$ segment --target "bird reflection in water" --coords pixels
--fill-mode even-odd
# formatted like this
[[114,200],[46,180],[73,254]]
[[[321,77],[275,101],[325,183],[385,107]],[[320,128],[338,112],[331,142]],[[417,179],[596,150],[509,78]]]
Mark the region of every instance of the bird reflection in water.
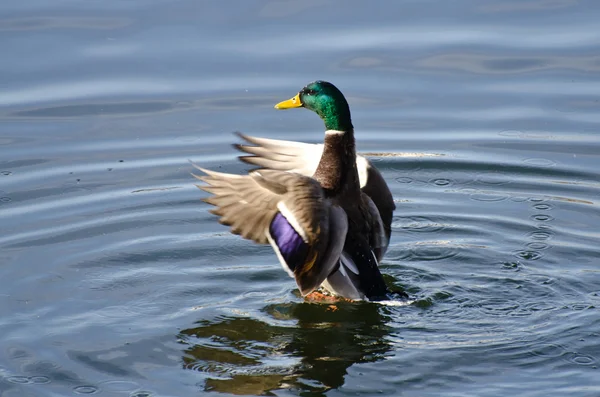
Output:
[[187,345],[183,359],[184,367],[200,371],[206,374],[205,390],[243,395],[263,395],[278,389],[291,389],[319,393],[342,386],[348,368],[353,364],[382,360],[392,347],[388,337],[392,329],[386,325],[390,319],[386,312],[387,308],[371,303],[344,302],[333,305],[323,305],[304,303],[275,304],[264,307],[265,321],[248,317],[223,317],[213,321],[198,321],[197,327],[180,331],[180,340]]

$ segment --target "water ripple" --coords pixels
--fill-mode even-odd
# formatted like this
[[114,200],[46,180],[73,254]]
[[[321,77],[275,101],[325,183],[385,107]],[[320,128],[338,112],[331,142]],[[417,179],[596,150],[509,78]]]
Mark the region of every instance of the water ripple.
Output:
[[[514,393],[517,383],[522,394],[574,395],[596,383],[600,341],[599,202],[599,32],[593,6],[577,0],[457,2],[406,2],[378,7],[355,1],[342,8],[320,1],[247,3],[208,7],[192,1],[108,2],[6,2],[0,24],[4,52],[0,70],[5,78],[0,101],[0,395],[120,395],[133,397],[209,394],[366,394],[398,395],[465,394],[465,383],[473,395]],[[239,140],[229,132],[236,130],[270,138],[322,142],[322,124],[315,115],[304,111],[276,112],[272,104],[295,94],[304,83],[321,77],[342,88],[352,109],[358,148],[371,159],[389,185],[396,206],[389,249],[380,265],[389,290],[408,292],[410,301],[305,303],[293,279],[284,273],[270,247],[251,244],[218,223],[191,178],[188,159],[224,172],[243,173],[249,169],[229,146]],[[330,23],[342,16],[345,26]]]
[[96,386],[88,385],[83,385],[73,388],[73,391],[77,394],[83,394],[87,395],[91,394],[95,394],[100,391],[99,390]]

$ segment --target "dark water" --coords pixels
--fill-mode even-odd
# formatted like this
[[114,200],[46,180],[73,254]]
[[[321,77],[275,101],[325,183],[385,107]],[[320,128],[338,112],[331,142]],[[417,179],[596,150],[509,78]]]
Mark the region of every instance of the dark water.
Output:
[[[0,4],[0,375],[0,396],[192,396],[212,392],[279,395],[502,396],[600,396],[600,28],[600,3],[594,0],[495,0],[365,2],[355,1],[55,1],[27,0]],[[319,142],[324,127],[315,115],[303,110],[277,112],[271,107],[314,79],[331,80],[345,92],[351,105],[360,151],[370,154],[390,185],[397,203],[391,247],[381,266],[391,287],[406,289],[415,301],[406,307],[350,302],[333,307],[303,303],[272,251],[232,236],[210,215],[191,179],[188,159],[224,171],[245,172],[232,147],[234,129],[253,135]]]

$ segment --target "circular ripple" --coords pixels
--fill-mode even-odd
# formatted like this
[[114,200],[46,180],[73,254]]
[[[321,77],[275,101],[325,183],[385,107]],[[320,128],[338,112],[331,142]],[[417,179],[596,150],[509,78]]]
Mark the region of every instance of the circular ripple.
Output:
[[584,354],[576,353],[572,353],[568,355],[567,360],[572,363],[583,366],[592,365],[596,362],[596,359],[592,356]]
[[543,197],[537,196],[533,196],[535,197],[530,197],[529,196],[528,201],[536,203],[540,203],[548,201],[548,198],[541,196]]
[[552,237],[552,233],[545,231],[535,231],[528,234],[528,237],[534,240],[536,240],[541,241],[550,239]]
[[544,203],[541,203],[534,205],[533,208],[544,211],[544,210],[548,210],[552,209],[552,206],[550,204]]
[[113,381],[106,381],[99,384],[99,386],[103,391],[116,392],[132,392],[140,388],[139,384],[135,382],[129,381],[120,381],[117,380]]
[[553,358],[562,356],[566,350],[563,346],[556,344],[546,343],[548,344],[539,344],[532,346],[531,353],[536,356],[541,357]]
[[414,182],[413,181],[413,179],[409,177],[399,177],[395,179],[397,183],[402,183],[406,184]]
[[12,172],[10,171],[0,171],[0,175],[4,176],[8,176],[12,175]]
[[470,199],[478,201],[487,202],[494,202],[506,200],[509,196],[505,195],[495,194],[490,194],[478,192],[479,193],[474,193],[469,196]]
[[189,363],[185,365],[185,368],[188,369],[199,372],[210,372],[209,368],[207,371],[206,366],[206,364],[202,362],[196,362],[198,361],[190,363]]
[[89,385],[81,385],[83,386],[78,386],[73,389],[75,393],[80,394],[93,394],[99,391],[99,389],[97,387]]
[[21,384],[26,384],[31,383],[31,381],[29,377],[23,376],[11,376],[6,378],[7,381],[12,383]]
[[593,306],[589,304],[580,303],[576,303],[576,304],[571,305],[571,309],[578,311],[586,310],[589,309],[593,308]]
[[556,306],[548,302],[537,302],[535,303],[529,304],[526,306],[527,310],[534,311],[547,311],[556,309]]
[[46,384],[51,382],[50,378],[45,376],[32,376],[29,378],[31,383],[36,384]]
[[537,260],[541,258],[542,254],[536,251],[530,250],[522,250],[516,252],[515,255],[522,259],[527,260]]
[[150,397],[153,395],[152,392],[146,391],[137,391],[129,395],[132,397]]
[[526,245],[527,247],[528,248],[533,251],[544,250],[550,247],[549,246],[547,243],[546,243],[538,241],[533,241],[535,242],[531,242]]
[[438,186],[447,186],[452,184],[453,183],[452,180],[442,178],[438,178],[430,181],[430,183],[434,184]]
[[4,196],[0,197],[0,203],[7,203],[12,201],[13,200],[9,197],[7,196]]
[[529,159],[524,159],[523,162],[529,165],[540,167],[552,167],[556,165],[557,164],[553,161],[548,159],[540,158],[527,158]]
[[552,216],[544,214],[536,214],[531,216],[531,219],[542,222],[545,222],[550,221],[554,219]]
[[419,245],[412,247],[410,251],[409,257],[414,260],[427,261],[433,261],[446,259],[451,258],[457,255],[458,253],[457,247],[443,244],[433,244],[423,245],[419,244]]

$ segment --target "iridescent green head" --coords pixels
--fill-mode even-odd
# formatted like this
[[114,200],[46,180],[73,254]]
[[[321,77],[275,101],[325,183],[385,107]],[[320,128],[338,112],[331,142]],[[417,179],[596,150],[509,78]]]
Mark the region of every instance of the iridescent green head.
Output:
[[315,81],[306,86],[294,97],[288,100],[278,103],[275,107],[277,109],[287,109],[291,108],[304,107],[317,113],[324,122],[327,130],[349,131],[353,128],[348,104],[343,94],[333,84],[323,81]]

